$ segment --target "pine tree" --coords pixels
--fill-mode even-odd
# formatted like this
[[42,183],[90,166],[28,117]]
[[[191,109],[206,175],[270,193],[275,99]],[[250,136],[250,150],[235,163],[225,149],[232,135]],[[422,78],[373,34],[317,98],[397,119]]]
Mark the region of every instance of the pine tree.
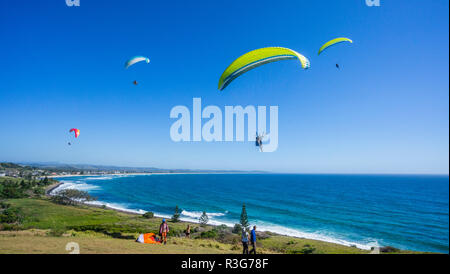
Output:
[[249,228],[248,216],[247,215],[245,203],[244,203],[242,207],[242,210],[240,218],[240,223],[242,227],[248,230]]
[[175,222],[179,222],[179,220],[180,214],[178,204],[175,208],[175,211],[172,217],[172,221]]
[[201,216],[200,215],[199,221],[201,225],[201,226],[205,226],[208,223],[209,219],[205,211],[204,210]]

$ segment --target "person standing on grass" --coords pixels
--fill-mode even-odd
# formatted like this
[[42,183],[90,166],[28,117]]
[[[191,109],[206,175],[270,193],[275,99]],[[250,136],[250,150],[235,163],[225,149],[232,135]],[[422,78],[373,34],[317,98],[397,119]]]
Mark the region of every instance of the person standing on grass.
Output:
[[251,230],[250,241],[252,245],[252,250],[248,253],[252,254],[250,253],[256,254],[256,226],[254,226],[252,232]]
[[162,222],[160,226],[159,233],[161,237],[161,242],[165,243],[164,244],[165,246],[167,239],[167,234],[169,231],[169,229],[168,224],[167,224],[165,219],[162,219]]
[[245,228],[242,228],[242,241],[241,239],[243,246],[243,254],[249,254],[248,246],[249,236]]
[[190,238],[190,234],[191,228],[189,224],[188,225],[185,231],[186,238]]

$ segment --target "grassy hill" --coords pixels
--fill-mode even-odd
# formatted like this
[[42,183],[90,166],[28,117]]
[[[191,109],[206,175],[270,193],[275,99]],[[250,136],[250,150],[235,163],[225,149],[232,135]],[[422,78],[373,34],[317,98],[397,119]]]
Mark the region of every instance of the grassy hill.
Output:
[[[241,253],[240,235],[232,233],[230,228],[209,226],[201,227],[197,224],[191,224],[193,233],[190,239],[183,238],[183,232],[188,223],[182,222],[173,223],[169,221],[170,231],[167,245],[153,245],[136,243],[135,240],[140,233],[149,232],[157,232],[161,221],[160,217],[147,219],[140,215],[129,214],[107,209],[84,206],[68,206],[55,204],[44,198],[25,198],[21,199],[10,199],[3,202],[18,211],[22,218],[21,223],[11,224],[0,224],[0,253],[67,253],[64,246],[69,242],[78,242],[82,253]],[[368,253],[368,251],[326,242],[282,236],[269,233],[262,233],[257,241],[260,253],[304,253],[309,251],[313,253]]]

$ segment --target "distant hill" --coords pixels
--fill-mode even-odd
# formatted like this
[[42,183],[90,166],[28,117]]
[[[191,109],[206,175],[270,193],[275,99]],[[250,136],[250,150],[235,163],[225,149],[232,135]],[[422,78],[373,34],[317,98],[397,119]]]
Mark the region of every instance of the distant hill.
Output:
[[41,163],[21,163],[21,164],[35,168],[50,170],[58,172],[80,171],[103,172],[115,172],[113,171],[132,173],[150,173],[148,172],[157,173],[204,173],[208,172],[223,173],[264,173],[261,171],[252,171],[230,170],[211,170],[189,169],[164,169],[153,167],[127,167],[104,165],[78,164],[69,164],[53,162],[45,162]]
[[0,163],[0,168],[8,169],[10,168],[14,168],[18,169],[23,168],[23,166],[13,163]]

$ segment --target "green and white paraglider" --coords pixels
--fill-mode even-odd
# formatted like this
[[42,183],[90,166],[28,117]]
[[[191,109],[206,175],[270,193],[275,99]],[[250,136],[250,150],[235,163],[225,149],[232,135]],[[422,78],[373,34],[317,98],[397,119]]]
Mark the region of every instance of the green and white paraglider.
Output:
[[310,67],[310,63],[308,59],[304,56],[293,50],[287,48],[279,47],[268,47],[254,50],[244,54],[232,62],[223,73],[220,78],[218,85],[218,89],[221,90],[225,89],[232,81],[241,75],[259,66],[273,62],[289,59],[299,59],[302,69],[307,69]]
[[324,44],[319,50],[318,55],[319,55],[326,49],[334,45],[345,42],[353,43],[353,41],[351,39],[343,37],[339,37],[341,38],[336,38],[329,41]]
[[150,62],[149,58],[141,56],[138,56],[134,57],[128,60],[125,64],[125,69],[127,69],[131,66],[137,63],[145,61],[147,63],[148,63]]
[[[322,46],[319,50],[318,55],[319,55],[326,49],[337,44],[345,42],[353,43],[353,41],[351,39],[343,37],[339,37],[341,38],[336,38],[331,40],[327,42],[323,45]],[[336,64],[336,68],[339,69],[340,69],[340,66],[337,62]]]

